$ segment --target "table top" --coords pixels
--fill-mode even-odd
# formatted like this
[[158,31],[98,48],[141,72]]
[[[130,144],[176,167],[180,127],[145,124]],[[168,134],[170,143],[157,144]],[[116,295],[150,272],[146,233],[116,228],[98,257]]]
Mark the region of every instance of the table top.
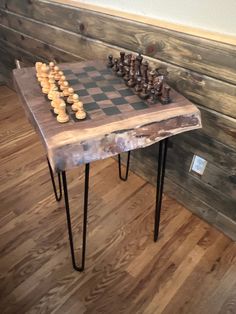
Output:
[[83,163],[88,163],[95,160],[102,159],[135,149],[148,146],[173,135],[202,127],[200,113],[196,106],[174,90],[171,90],[171,103],[163,105],[160,101],[154,104],[141,99],[134,90],[126,86],[122,78],[117,77],[112,70],[107,68],[103,61],[88,61],[84,62],[61,64],[60,68],[64,73],[70,86],[78,93],[88,114],[86,120],[77,120],[71,108],[67,105],[67,111],[70,117],[69,122],[61,124],[57,122],[49,101],[42,92],[35,75],[35,68],[14,69],[14,78],[16,87],[21,98],[24,109],[30,121],[41,137],[53,169],[57,171],[69,169]]

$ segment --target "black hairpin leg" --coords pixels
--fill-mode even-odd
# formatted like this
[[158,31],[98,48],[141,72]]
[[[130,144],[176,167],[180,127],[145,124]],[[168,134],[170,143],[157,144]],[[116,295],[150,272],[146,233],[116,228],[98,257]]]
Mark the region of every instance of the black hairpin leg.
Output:
[[130,150],[128,153],[127,160],[127,162],[125,175],[126,176],[122,177],[121,170],[121,157],[119,153],[118,155],[118,164],[119,174],[119,178],[124,181],[127,181],[129,172],[130,155]]
[[54,176],[50,163],[48,159],[47,157],[47,160],[50,174],[53,187],[55,198],[58,203],[61,200],[62,196],[61,178],[61,174],[59,172],[58,175],[58,180],[59,190],[59,194],[58,196],[57,192]]
[[67,222],[69,239],[71,254],[73,268],[77,271],[81,272],[84,270],[85,264],[86,239],[87,227],[87,221],[88,201],[89,179],[89,164],[85,164],[85,177],[84,198],[84,203],[83,224],[82,245],[82,255],[81,266],[77,266],[75,255],[73,237],[71,221],[70,213],[69,200],[67,187],[66,172],[62,170],[62,177],[64,194],[66,211]]
[[158,164],[157,182],[156,191],[156,205],[155,212],[154,233],[154,241],[156,242],[158,238],[159,232],[160,216],[161,212],[162,200],[163,188],[164,184],[165,168],[166,162],[167,148],[168,140],[167,138],[159,142]]

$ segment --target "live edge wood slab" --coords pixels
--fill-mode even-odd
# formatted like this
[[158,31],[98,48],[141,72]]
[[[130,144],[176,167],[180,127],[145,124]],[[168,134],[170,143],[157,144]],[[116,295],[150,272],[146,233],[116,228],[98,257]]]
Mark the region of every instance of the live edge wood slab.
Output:
[[[21,98],[24,109],[30,121],[40,135],[52,167],[56,171],[68,170],[81,164],[114,156],[120,153],[144,147],[151,145],[163,139],[177,134],[195,129],[201,128],[201,120],[200,113],[196,106],[174,90],[171,91],[172,102],[166,105],[149,103],[142,100],[136,95],[124,96],[125,104],[117,104],[116,110],[122,110],[117,114],[104,114],[103,109],[114,105],[113,100],[121,95],[129,95],[129,89],[123,81],[116,81],[116,74],[106,72],[106,64],[102,61],[89,61],[85,62],[63,64],[59,67],[64,70],[69,82],[74,83],[72,87],[84,96],[80,95],[80,99],[84,102],[85,109],[95,107],[94,111],[89,112],[89,119],[77,122],[71,118],[69,122],[64,124],[59,124],[51,112],[50,103],[43,94],[36,78],[34,68],[14,69],[14,79],[17,90]],[[87,92],[83,89],[86,85],[91,93]],[[86,77],[81,85],[80,77]],[[103,96],[95,101],[99,93]],[[100,74],[103,73],[103,77],[97,80]],[[85,74],[86,70],[91,71]]]

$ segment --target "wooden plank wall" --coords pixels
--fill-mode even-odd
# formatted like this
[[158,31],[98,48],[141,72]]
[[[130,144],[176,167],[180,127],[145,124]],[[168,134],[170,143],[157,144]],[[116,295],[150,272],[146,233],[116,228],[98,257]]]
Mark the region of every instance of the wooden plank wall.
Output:
[[[25,0],[1,0],[0,5],[0,63],[1,71],[10,81],[9,69],[14,68],[14,59],[17,58],[27,64],[31,64],[37,60],[54,60],[58,62],[101,58],[105,58],[110,53],[117,55],[120,50],[135,52],[141,48],[151,65],[166,68],[169,72],[169,84],[199,106],[202,114],[203,124],[203,129],[174,137],[170,140],[167,167],[166,191],[198,215],[222,230],[231,237],[236,239],[236,86],[236,46],[217,42],[113,16],[45,1]],[[156,167],[155,160],[157,146],[142,150],[133,153],[132,169],[154,183]],[[195,153],[209,161],[204,175],[200,177],[189,172],[191,161]]]

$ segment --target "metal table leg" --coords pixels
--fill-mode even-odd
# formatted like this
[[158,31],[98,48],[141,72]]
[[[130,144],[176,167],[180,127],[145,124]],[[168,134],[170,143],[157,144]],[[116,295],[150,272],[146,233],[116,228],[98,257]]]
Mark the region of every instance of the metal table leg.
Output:
[[76,262],[74,246],[73,237],[72,227],[71,223],[70,210],[68,193],[66,176],[66,172],[62,170],[62,177],[63,187],[65,202],[66,213],[68,230],[69,239],[71,254],[73,268],[77,271],[81,272],[84,270],[85,266],[85,261],[86,243],[87,223],[88,201],[89,179],[89,174],[90,164],[86,164],[85,167],[85,176],[84,197],[84,203],[83,224],[82,244],[82,248],[81,266],[78,266]]
[[126,176],[122,177],[121,170],[121,157],[119,153],[118,155],[118,162],[119,178],[123,181],[127,181],[129,172],[130,155],[130,150],[128,153],[127,159],[126,170],[125,175]]
[[85,175],[84,198],[84,210],[83,223],[82,246],[82,257],[81,266],[77,266],[75,255],[72,229],[70,213],[69,199],[67,185],[66,172],[64,171],[58,174],[59,195],[58,195],[54,178],[54,174],[49,161],[47,157],[48,166],[53,187],[55,198],[58,203],[62,198],[62,192],[61,175],[62,177],[63,189],[65,202],[66,214],[69,239],[71,254],[73,268],[77,271],[83,272],[85,265],[86,238],[87,228],[87,221],[88,201],[89,179],[89,174],[90,164],[85,164]]
[[58,175],[58,180],[59,190],[59,194],[58,196],[57,192],[54,176],[50,163],[48,159],[47,157],[47,161],[49,169],[51,179],[53,187],[55,198],[58,203],[61,200],[62,196],[61,178],[61,174],[59,172]]
[[[66,212],[69,239],[71,254],[73,268],[77,271],[82,272],[85,267],[86,238],[87,232],[87,225],[88,203],[89,179],[89,174],[90,164],[85,164],[85,175],[84,198],[83,228],[82,241],[82,253],[81,266],[78,266],[76,262],[74,246],[70,212],[69,199],[67,186],[66,171],[61,171],[64,195]],[[154,241],[156,242],[158,238],[159,230],[161,208],[162,202],[162,198],[164,182],[166,160],[168,139],[165,139],[159,142],[158,165],[156,196],[155,218],[154,225]],[[61,185],[61,180],[60,173],[58,174],[59,186],[59,195],[58,197],[52,169],[48,160],[49,169],[54,191],[55,197],[57,201],[61,200],[62,196]],[[121,160],[120,155],[118,155],[119,171],[119,176],[122,181],[127,181],[129,172],[130,152],[128,152],[126,170],[125,177],[122,177],[121,172]]]
[[166,160],[167,150],[168,140],[167,138],[159,142],[158,164],[157,175],[156,197],[155,217],[154,224],[154,241],[156,242],[158,238],[159,232],[160,216],[161,212],[162,200],[163,189],[164,183],[165,170]]

